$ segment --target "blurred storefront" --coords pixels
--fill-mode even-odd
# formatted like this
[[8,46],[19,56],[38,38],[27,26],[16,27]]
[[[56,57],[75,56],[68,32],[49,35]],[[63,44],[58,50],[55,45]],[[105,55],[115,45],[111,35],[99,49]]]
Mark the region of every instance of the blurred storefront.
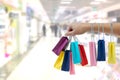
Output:
[[0,46],[1,44],[0,49],[0,77],[2,73],[1,73],[5,65],[13,59],[19,56],[19,55],[21,56],[27,53],[34,44],[39,40],[40,36],[40,31],[39,27],[41,27],[40,24],[41,23],[39,15],[34,14],[34,7],[33,9],[30,5],[28,6],[27,7],[28,1],[26,0],[0,0]]

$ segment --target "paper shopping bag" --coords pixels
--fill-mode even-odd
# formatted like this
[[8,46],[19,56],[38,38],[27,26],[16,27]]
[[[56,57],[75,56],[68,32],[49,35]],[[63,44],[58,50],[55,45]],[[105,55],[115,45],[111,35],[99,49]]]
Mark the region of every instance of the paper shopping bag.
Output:
[[98,50],[97,61],[105,61],[106,60],[105,47],[105,41],[103,40],[99,40],[98,43]]
[[108,45],[108,63],[111,64],[115,64],[116,62],[116,57],[115,53],[116,55],[115,50],[115,42],[109,42]]
[[81,60],[80,53],[78,45],[78,41],[73,41],[75,42],[71,42],[70,45],[70,49],[72,52],[73,63],[76,64],[82,63],[81,62]]
[[69,71],[69,70],[70,66],[69,68],[70,62],[70,53],[71,51],[70,50],[66,50],[65,53],[62,66],[61,70],[64,71]]
[[88,60],[87,59],[85,50],[83,45],[79,44],[80,54],[82,60],[81,65],[83,66],[88,64]]
[[58,69],[62,69],[61,68],[63,61],[65,52],[63,51],[61,51],[60,54],[57,59],[54,65],[54,68]]
[[75,74],[75,70],[72,58],[72,52],[70,52],[70,73],[71,75]]
[[96,66],[97,65],[96,58],[96,47],[95,42],[89,42],[90,55],[90,62],[91,66]]
[[68,38],[63,36],[56,45],[53,49],[52,51],[57,55],[61,54],[60,53],[67,45],[69,43]]

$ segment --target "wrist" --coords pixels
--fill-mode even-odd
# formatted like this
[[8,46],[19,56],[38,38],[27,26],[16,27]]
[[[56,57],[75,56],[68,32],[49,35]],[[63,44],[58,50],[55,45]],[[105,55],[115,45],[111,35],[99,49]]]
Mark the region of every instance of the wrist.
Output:
[[83,28],[85,32],[87,32],[91,31],[91,24],[89,23],[82,23]]

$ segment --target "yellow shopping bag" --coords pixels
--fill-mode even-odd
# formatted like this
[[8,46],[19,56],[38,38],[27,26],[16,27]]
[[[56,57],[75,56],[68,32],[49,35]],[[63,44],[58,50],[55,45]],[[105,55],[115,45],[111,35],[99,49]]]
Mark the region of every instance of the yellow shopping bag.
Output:
[[60,54],[57,59],[54,65],[54,69],[55,68],[60,70],[63,62],[65,52],[63,51],[61,51]]
[[115,53],[116,55],[115,50],[115,42],[109,42],[108,45],[108,63],[111,64],[115,64],[116,62],[116,57]]

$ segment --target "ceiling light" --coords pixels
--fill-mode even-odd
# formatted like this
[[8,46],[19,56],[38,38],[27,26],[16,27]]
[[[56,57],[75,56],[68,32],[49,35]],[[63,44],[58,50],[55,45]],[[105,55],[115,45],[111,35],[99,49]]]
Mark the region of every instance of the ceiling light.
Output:
[[60,8],[62,7],[58,8],[57,13],[63,13],[65,10],[65,8]]
[[60,0],[63,1],[70,1],[70,2],[74,0]]
[[61,9],[65,8],[65,9],[69,6],[63,5],[59,5],[59,8],[63,8]]
[[94,0],[96,1],[103,2],[107,2],[107,0]]
[[72,2],[68,1],[63,1],[59,4],[70,4]]
[[101,3],[98,1],[93,1],[89,4],[94,5],[99,5]]
[[61,0],[61,2],[59,3],[64,4],[69,4],[73,1],[71,0]]

